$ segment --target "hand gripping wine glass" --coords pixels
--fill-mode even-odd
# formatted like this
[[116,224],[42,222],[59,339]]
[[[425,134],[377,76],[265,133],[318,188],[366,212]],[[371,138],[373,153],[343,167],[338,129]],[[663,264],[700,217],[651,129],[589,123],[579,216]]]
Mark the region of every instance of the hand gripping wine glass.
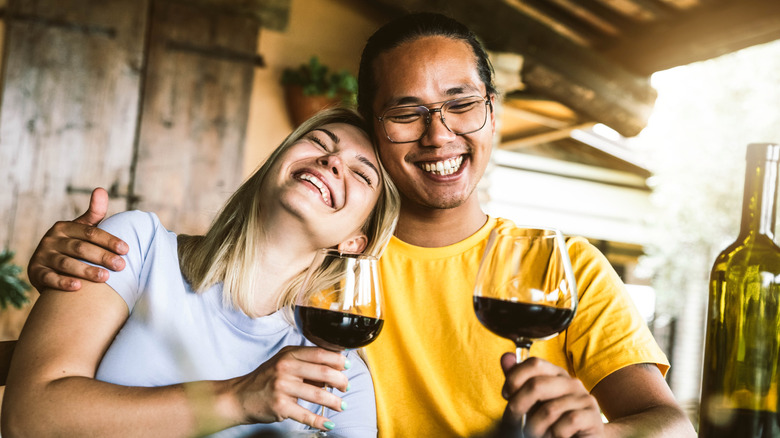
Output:
[[[550,339],[567,328],[574,316],[578,304],[576,284],[564,238],[558,230],[543,228],[521,228],[517,227],[492,231],[482,258],[476,279],[473,298],[476,315],[482,324],[495,334],[511,340],[516,344],[516,362],[520,363],[528,357],[533,341]],[[525,426],[523,417],[520,428]]]
[[[299,331],[310,341],[323,348],[334,351],[342,351],[362,347],[372,342],[379,334],[383,325],[382,293],[376,257],[362,254],[343,253],[332,249],[323,249],[318,251],[310,266],[295,305],[294,318]],[[317,436],[334,436],[324,432],[318,432]]]

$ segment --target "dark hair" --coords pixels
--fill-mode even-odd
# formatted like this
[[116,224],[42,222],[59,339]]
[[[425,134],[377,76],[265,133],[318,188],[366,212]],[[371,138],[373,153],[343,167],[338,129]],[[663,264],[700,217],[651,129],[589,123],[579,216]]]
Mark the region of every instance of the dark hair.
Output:
[[358,110],[368,122],[369,127],[373,127],[373,103],[377,89],[373,65],[378,57],[383,53],[410,41],[429,36],[440,36],[464,41],[471,46],[475,56],[479,75],[486,88],[488,94],[496,94],[496,90],[493,80],[493,68],[486,51],[475,35],[468,27],[457,21],[444,15],[435,13],[417,13],[403,16],[387,23],[379,29],[368,39],[361,56],[358,78]]

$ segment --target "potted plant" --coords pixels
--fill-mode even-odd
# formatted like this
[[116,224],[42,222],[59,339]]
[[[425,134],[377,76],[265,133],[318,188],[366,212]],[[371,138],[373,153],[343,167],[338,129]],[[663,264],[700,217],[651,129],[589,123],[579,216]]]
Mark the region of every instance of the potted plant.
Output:
[[30,285],[19,277],[22,271],[20,267],[11,263],[14,253],[8,250],[4,250],[0,252],[0,307],[5,310],[9,304],[16,308],[20,308],[29,301],[27,295],[27,291],[31,289]]
[[285,97],[292,122],[297,126],[321,109],[340,103],[345,106],[352,107],[356,106],[357,86],[357,80],[353,74],[346,70],[331,72],[329,68],[321,63],[316,55],[311,57],[308,63],[302,64],[296,68],[285,68],[280,81],[285,88]]

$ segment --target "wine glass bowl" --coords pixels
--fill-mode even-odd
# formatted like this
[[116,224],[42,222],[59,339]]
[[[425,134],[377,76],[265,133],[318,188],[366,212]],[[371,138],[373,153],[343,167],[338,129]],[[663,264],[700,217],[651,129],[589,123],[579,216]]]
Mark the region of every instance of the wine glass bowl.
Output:
[[381,284],[379,280],[377,258],[369,255],[344,253],[331,249],[325,249],[318,251],[310,267],[295,305],[294,316],[297,327],[308,340],[323,348],[335,351],[362,347],[373,341],[379,334],[383,325]]
[[551,338],[567,328],[574,316],[578,303],[576,285],[564,238],[558,230],[547,228],[522,228],[516,227],[492,231],[482,258],[475,282],[474,299],[475,313],[482,324],[495,334],[513,341],[517,348],[517,363],[524,361],[533,342]]

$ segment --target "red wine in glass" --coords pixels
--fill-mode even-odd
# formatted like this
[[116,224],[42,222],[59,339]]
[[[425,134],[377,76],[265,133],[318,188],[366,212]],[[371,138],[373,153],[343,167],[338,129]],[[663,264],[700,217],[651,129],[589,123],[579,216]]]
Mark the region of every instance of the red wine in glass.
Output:
[[484,297],[474,297],[474,307],[478,318],[483,325],[495,334],[511,340],[517,344],[527,344],[526,348],[530,348],[531,344],[530,340],[547,338],[560,332],[568,326],[574,315],[574,310],[570,308],[563,308],[537,304],[531,304],[523,302],[514,302]]
[[382,328],[384,322],[382,319],[306,306],[295,306],[295,319],[297,327],[306,338],[317,345],[330,350],[338,350],[359,348],[369,344],[377,337]]

